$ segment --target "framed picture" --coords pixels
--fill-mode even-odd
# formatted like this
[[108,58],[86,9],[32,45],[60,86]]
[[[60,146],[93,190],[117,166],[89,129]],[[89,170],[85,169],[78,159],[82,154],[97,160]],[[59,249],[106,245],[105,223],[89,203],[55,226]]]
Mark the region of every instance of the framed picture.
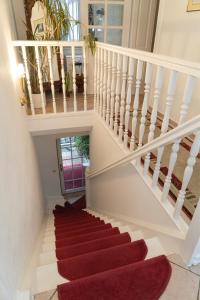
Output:
[[196,11],[200,10],[200,0],[188,0],[188,4],[187,9],[188,12],[192,11]]
[[34,31],[37,36],[42,36],[44,33],[44,25],[45,27],[44,23],[44,19],[42,18],[40,19],[34,20]]

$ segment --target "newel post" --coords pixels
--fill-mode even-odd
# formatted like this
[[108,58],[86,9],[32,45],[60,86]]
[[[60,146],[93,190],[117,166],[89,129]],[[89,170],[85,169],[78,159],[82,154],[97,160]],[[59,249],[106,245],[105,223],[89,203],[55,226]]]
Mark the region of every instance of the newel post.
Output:
[[199,200],[192,220],[190,224],[188,232],[186,236],[186,238],[182,246],[181,253],[181,255],[185,263],[189,266],[193,265],[197,265],[200,261],[200,200]]

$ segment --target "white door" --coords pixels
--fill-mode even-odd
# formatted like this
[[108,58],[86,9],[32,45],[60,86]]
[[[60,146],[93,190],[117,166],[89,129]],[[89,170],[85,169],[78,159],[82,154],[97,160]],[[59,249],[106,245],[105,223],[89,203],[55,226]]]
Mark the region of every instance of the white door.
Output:
[[94,35],[99,42],[103,42],[115,45],[128,46],[129,38],[129,34],[126,33],[129,31],[130,24],[131,10],[131,0],[123,0],[125,1],[117,0],[85,0],[80,2],[81,6],[81,20],[82,24],[86,24],[85,31],[83,27],[83,36],[88,31],[94,34]]
[[62,194],[72,192],[82,191],[85,190],[85,172],[86,160],[83,156],[79,154],[75,146],[75,138],[73,137],[68,137],[64,138],[61,138],[57,140],[57,147],[58,159],[60,178],[61,188]]

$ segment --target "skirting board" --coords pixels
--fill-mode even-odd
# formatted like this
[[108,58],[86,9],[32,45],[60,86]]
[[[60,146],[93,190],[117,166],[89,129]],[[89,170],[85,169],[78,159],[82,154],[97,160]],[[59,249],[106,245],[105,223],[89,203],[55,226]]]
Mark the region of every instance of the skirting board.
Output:
[[34,296],[31,296],[31,294],[29,290],[21,291],[17,290],[19,291],[17,291],[16,300],[33,300],[34,298]]
[[56,196],[46,196],[47,208],[47,212],[48,214],[52,213],[52,211],[55,207],[57,205],[64,205],[64,204],[66,201],[62,195],[58,195]]

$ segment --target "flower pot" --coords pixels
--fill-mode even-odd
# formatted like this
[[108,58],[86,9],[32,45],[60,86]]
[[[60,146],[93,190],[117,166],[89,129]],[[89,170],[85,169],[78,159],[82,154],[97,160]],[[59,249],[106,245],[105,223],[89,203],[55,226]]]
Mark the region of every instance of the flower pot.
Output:
[[[41,94],[32,94],[32,97],[34,108],[38,109],[36,108],[42,108],[42,103]],[[46,97],[45,93],[43,93],[43,97],[45,106],[46,106]]]

